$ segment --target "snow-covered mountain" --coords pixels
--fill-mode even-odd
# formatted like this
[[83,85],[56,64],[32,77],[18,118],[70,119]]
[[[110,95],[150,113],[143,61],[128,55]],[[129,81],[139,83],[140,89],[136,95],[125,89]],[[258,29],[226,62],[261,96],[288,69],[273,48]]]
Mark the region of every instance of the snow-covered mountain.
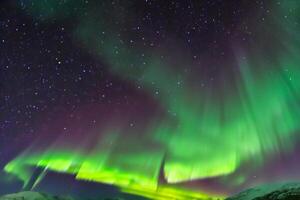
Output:
[[260,186],[246,190],[232,197],[226,199],[229,200],[300,200],[300,183],[289,183],[287,184],[275,184]]

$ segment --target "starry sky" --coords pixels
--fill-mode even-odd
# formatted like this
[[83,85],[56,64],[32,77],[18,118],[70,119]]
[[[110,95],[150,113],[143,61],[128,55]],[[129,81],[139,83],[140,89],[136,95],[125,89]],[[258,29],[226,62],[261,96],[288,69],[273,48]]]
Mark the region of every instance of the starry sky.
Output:
[[97,184],[109,193],[110,187],[123,193],[158,199],[225,197],[246,188],[260,184],[300,180],[300,120],[300,39],[300,2],[296,0],[190,0],[182,1],[134,0],[130,1],[112,0],[2,0],[0,4],[0,166],[0,184],[19,183],[9,187],[36,189],[58,190],[51,181],[72,176],[70,183],[84,182],[88,184]]

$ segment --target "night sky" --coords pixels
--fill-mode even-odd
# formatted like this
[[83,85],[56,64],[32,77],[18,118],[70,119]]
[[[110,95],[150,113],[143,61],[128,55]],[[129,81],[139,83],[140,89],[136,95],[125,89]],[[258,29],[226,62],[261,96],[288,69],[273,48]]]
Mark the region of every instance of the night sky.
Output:
[[[300,1],[296,0],[162,0],[11,0],[1,0],[0,5],[0,166],[0,186],[6,184],[7,192],[24,188],[41,189],[55,193],[61,192],[53,181],[74,184],[84,182],[109,193],[120,192],[146,197],[165,199],[176,197],[183,199],[214,197],[225,197],[246,188],[261,184],[296,181],[300,179],[300,24]],[[89,187],[76,185],[77,190],[87,191]]]

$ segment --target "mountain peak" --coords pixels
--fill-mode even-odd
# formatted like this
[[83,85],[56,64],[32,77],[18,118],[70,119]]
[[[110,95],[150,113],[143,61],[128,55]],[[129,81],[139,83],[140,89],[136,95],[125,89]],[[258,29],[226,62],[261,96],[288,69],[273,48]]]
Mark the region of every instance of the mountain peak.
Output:
[[246,190],[234,196],[227,199],[228,200],[299,200],[300,198],[300,183],[289,183],[285,184],[274,184],[259,186]]

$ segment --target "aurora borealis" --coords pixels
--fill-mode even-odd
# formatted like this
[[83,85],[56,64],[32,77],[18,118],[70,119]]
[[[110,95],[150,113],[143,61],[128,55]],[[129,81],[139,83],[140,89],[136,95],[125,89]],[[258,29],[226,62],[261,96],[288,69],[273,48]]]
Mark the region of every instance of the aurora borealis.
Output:
[[5,174],[21,181],[24,187],[36,189],[47,180],[48,172],[72,175],[79,181],[90,181],[114,186],[123,192],[155,199],[180,199],[225,197],[253,185],[272,182],[293,181],[300,179],[300,101],[300,4],[299,0],[247,1],[216,0],[166,1],[145,0],[141,1],[26,0],[0,2],[1,27],[0,31],[1,49],[0,93],[1,97],[0,156],[0,166]]

